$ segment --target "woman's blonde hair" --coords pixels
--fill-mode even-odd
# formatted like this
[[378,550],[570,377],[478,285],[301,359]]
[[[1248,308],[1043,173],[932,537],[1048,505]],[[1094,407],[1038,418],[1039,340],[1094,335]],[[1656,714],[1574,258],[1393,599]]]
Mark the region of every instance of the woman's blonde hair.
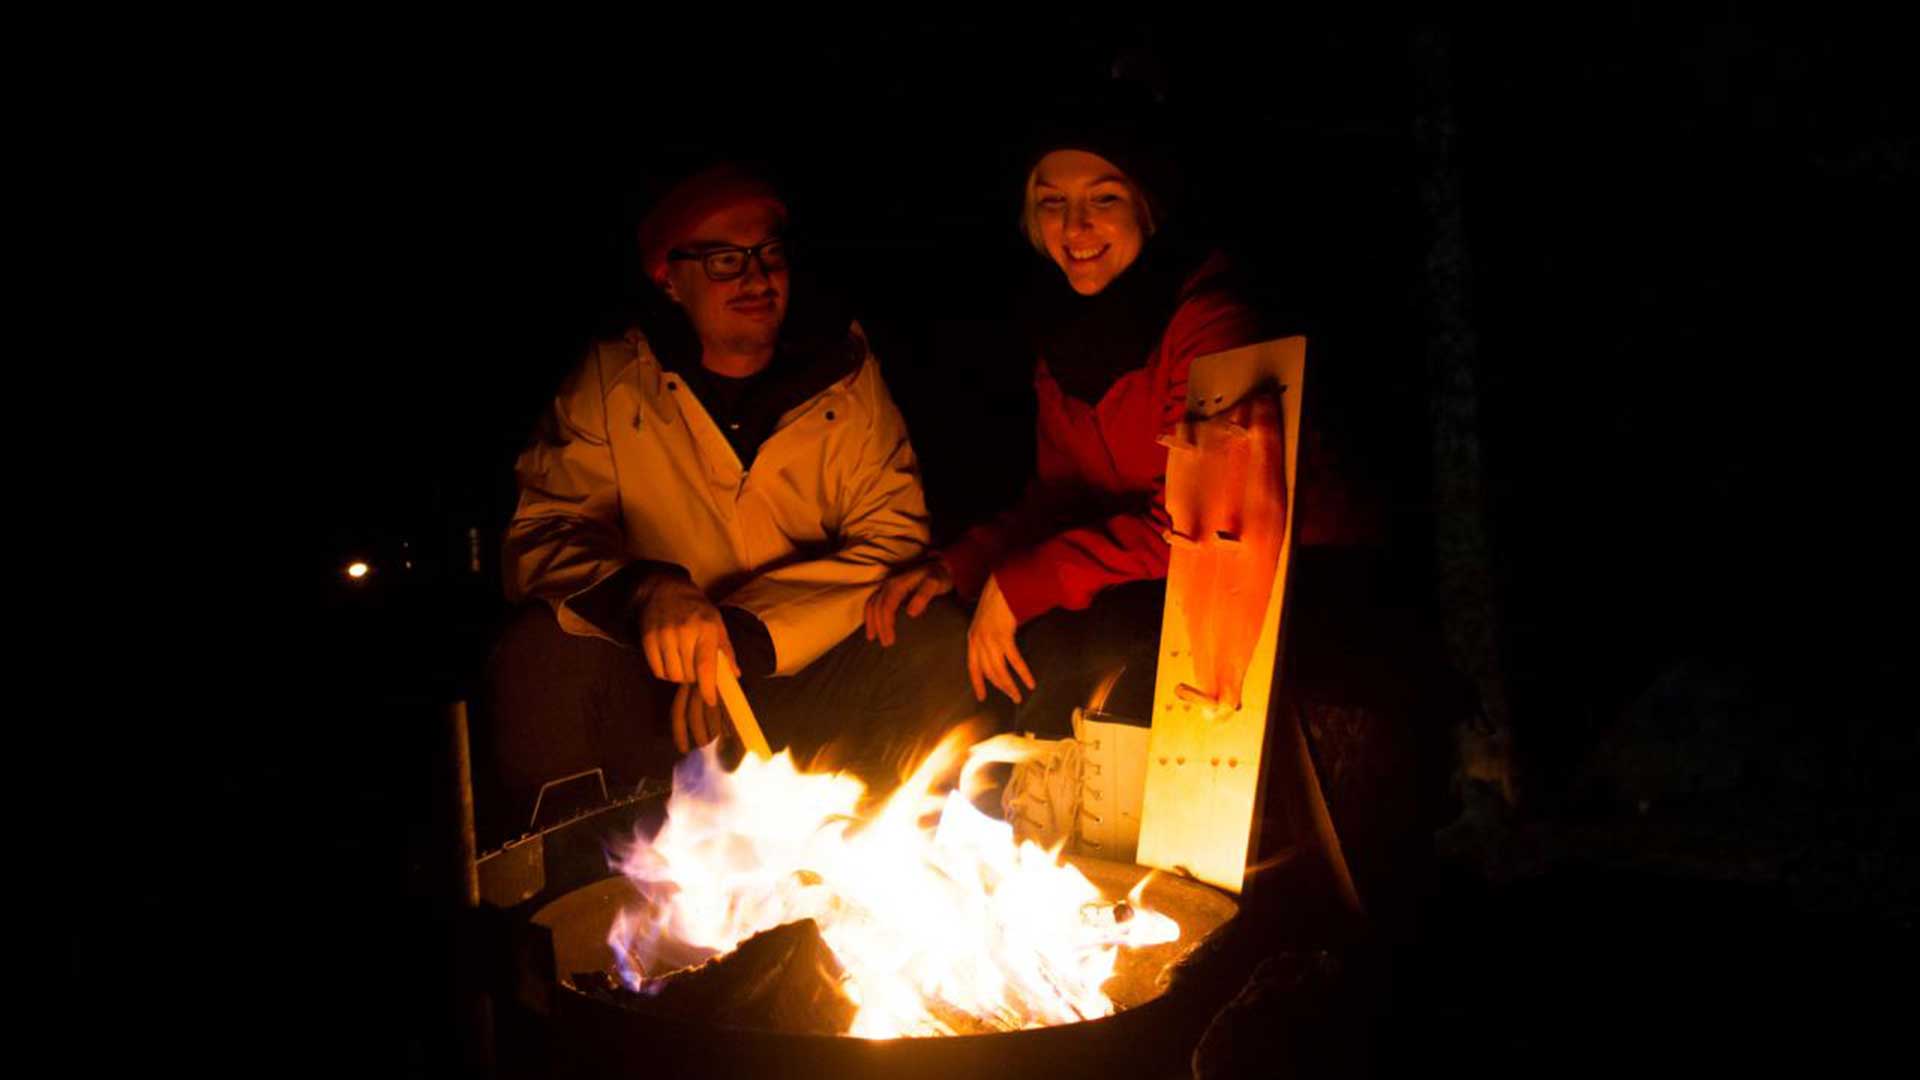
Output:
[[[1025,184],[1025,191],[1020,225],[1030,244],[1037,253],[1048,257],[1038,220],[1037,197],[1037,174],[1039,165],[1046,155],[1042,155],[1029,171]],[[1153,207],[1144,190],[1132,176],[1120,170],[1129,191],[1144,237],[1151,238],[1156,229]]]

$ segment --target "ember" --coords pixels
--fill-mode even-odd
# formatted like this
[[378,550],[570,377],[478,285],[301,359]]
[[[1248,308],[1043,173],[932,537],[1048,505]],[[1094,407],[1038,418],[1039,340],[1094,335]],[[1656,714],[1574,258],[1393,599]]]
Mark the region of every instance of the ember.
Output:
[[[839,989],[857,1008],[845,1031],[861,1037],[934,1036],[1045,1026],[1109,1015],[1116,1008],[1102,988],[1112,974],[1119,948],[1159,944],[1179,938],[1177,923],[1141,905],[1144,879],[1126,902],[1112,903],[1079,870],[1030,842],[1016,843],[1010,826],[980,813],[969,800],[981,764],[1005,757],[1005,746],[995,739],[963,752],[958,734],[949,737],[872,815],[856,813],[866,790],[848,775],[799,772],[786,754],[764,760],[749,755],[733,773],[721,769],[711,748],[692,755],[677,769],[666,822],[652,839],[639,838],[619,862],[644,902],[616,918],[609,940],[626,987],[643,994],[672,993],[676,968],[739,950],[758,933],[811,919],[841,971]],[[965,754],[958,789],[936,791],[935,779],[949,773]]]

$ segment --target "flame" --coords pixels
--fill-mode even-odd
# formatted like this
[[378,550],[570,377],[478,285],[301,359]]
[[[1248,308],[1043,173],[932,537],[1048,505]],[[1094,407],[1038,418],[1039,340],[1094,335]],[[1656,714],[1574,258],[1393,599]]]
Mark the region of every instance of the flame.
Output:
[[[849,1034],[872,1038],[955,1034],[956,1011],[988,1030],[1043,1026],[1109,1015],[1115,1006],[1101,988],[1113,973],[1119,947],[1163,944],[1180,936],[1174,919],[1138,906],[1145,879],[1123,903],[1110,903],[1080,871],[1032,842],[1016,842],[1010,826],[976,810],[965,793],[977,793],[981,766],[1016,757],[1018,740],[990,739],[966,752],[959,730],[949,735],[875,813],[857,814],[865,786],[848,775],[801,772],[786,752],[767,760],[748,755],[734,772],[723,771],[711,746],[688,756],[676,770],[665,823],[651,840],[639,837],[616,861],[644,898],[643,906],[620,913],[609,939],[626,985],[645,993],[649,977],[729,951],[757,932],[812,917],[846,973],[842,988],[859,1007]],[[966,754],[958,788],[939,793],[936,784]]]

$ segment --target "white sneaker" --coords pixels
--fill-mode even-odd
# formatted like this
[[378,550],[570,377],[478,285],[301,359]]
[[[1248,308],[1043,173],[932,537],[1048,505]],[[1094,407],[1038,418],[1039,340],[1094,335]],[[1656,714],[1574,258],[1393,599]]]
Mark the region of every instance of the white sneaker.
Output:
[[1107,714],[1076,709],[1071,722],[1082,753],[1081,801],[1078,810],[1078,847],[1083,853],[1106,860],[1127,863],[1135,861],[1141,826],[1141,812],[1146,772],[1149,727],[1097,718]]
[[1002,793],[1003,818],[1012,826],[1017,840],[1030,840],[1049,850],[1072,839],[1081,804],[1083,748],[1076,739],[1044,740],[1028,735],[1019,737],[1021,758],[1015,764]]
[[1026,756],[1016,764],[1002,795],[1002,812],[1020,840],[1031,840],[1049,849],[1064,843],[1068,849],[1106,860],[1131,863],[1137,850],[1145,776],[1148,728],[1097,718],[1106,715],[1076,708],[1072,716],[1073,738],[1050,741],[1024,736]]

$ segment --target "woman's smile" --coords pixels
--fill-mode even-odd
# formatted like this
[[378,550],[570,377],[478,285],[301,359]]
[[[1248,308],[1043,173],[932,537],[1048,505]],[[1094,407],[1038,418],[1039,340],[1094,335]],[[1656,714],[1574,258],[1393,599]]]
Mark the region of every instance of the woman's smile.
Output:
[[1050,152],[1036,166],[1030,178],[1028,220],[1037,243],[1066,275],[1069,285],[1081,295],[1092,296],[1102,291],[1138,258],[1148,234],[1144,201],[1133,181],[1108,159],[1077,149]]

